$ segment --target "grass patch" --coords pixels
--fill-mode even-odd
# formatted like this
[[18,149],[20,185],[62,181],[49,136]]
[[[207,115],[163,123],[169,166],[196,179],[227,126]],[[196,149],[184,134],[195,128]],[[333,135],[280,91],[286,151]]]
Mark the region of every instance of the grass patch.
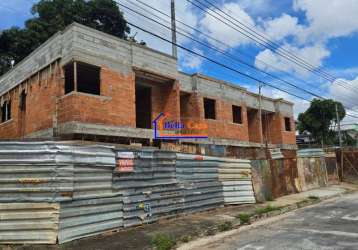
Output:
[[187,235],[182,237],[181,236],[180,240],[185,243],[189,242],[192,238],[190,235]]
[[271,195],[267,197],[266,200],[269,201],[274,201],[273,195],[272,197]]
[[218,229],[220,232],[227,231],[232,229],[232,222],[228,221],[227,221],[223,223],[219,225],[218,224]]
[[158,234],[154,236],[151,241],[151,244],[154,249],[161,250],[168,250],[173,249],[174,245],[175,247],[176,242],[174,237],[164,234]]
[[312,195],[308,196],[308,199],[313,200],[319,200],[320,198],[316,196]]
[[255,210],[256,214],[260,215],[266,213],[278,210],[281,208],[275,206],[269,205],[265,206],[267,207],[258,208]]
[[210,236],[215,235],[215,230],[213,228],[209,228],[211,229],[208,229],[205,233],[206,236]]
[[250,220],[251,215],[247,213],[241,213],[236,216],[236,217],[240,219],[240,224],[247,224],[251,221]]

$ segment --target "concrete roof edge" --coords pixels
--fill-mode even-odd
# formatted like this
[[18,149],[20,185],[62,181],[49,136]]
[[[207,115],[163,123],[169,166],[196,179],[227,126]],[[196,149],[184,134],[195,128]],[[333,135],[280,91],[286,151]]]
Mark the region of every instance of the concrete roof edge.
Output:
[[106,36],[112,39],[119,40],[122,42],[126,43],[129,45],[135,46],[150,51],[154,52],[173,59],[176,60],[177,60],[177,58],[169,54],[162,52],[158,50],[153,49],[147,46],[141,45],[137,43],[130,41],[124,40],[126,39],[120,38],[115,36],[104,32],[87,26],[76,22],[74,22],[67,26],[65,30],[69,29],[73,27],[77,27],[89,30],[92,32],[94,32],[104,36]]
[[192,76],[196,76],[195,75],[201,78],[217,82],[234,88],[247,92],[249,92],[246,88],[239,86],[241,85],[236,84],[223,80],[219,79],[206,75],[199,73],[196,73],[192,74]]
[[[201,78],[217,82],[234,88],[245,92],[246,93],[253,96],[258,97],[259,95],[259,94],[252,92],[241,86],[233,83],[222,80],[212,77],[200,73],[196,73],[190,74],[180,71],[178,71],[179,74],[183,74],[191,77],[196,76],[200,77]],[[262,98],[268,100],[275,102],[282,102],[293,106],[295,104],[291,102],[283,99],[284,98],[278,98],[276,99],[268,97],[263,95]]]
[[23,59],[18,63],[11,69],[4,74],[2,75],[0,75],[0,81],[8,75],[15,71],[16,69],[28,59],[30,58],[40,50],[54,40],[55,40],[55,38],[64,33],[66,29],[62,30],[64,31],[59,31],[54,34],[38,47]]
[[294,104],[295,103],[286,100],[282,98],[275,98],[277,99],[272,99],[276,102],[280,102],[288,104],[293,106]]

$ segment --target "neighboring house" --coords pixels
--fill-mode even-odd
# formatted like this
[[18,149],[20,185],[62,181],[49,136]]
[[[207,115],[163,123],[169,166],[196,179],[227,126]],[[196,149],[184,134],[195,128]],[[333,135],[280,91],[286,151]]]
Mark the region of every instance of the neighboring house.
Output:
[[5,139],[32,138],[45,139],[49,138],[72,139],[82,139],[125,143],[138,142],[147,145],[160,146],[168,141],[153,139],[152,121],[162,112],[169,114],[170,119],[178,121],[188,119],[203,122],[207,125],[208,139],[182,139],[179,143],[196,144],[211,144],[227,146],[260,148],[267,142],[271,147],[280,147],[284,149],[296,149],[295,126],[293,116],[293,104],[282,99],[262,98],[262,120],[259,116],[259,96],[237,85],[199,74],[188,75],[177,70],[177,59],[171,56],[132,42],[127,41],[75,23],[56,34],[11,70],[0,78],[1,113],[0,138]]
[[298,146],[303,145],[307,145],[314,144],[312,145],[316,144],[316,141],[311,137],[310,133],[306,132],[301,133],[303,134],[296,134],[296,142]]
[[[341,129],[343,136],[349,135],[347,136],[352,138],[349,139],[351,139],[353,143],[351,145],[352,147],[355,143],[355,146],[358,146],[358,124],[343,124],[342,126],[341,124]],[[347,138],[343,138],[343,141],[348,141]]]

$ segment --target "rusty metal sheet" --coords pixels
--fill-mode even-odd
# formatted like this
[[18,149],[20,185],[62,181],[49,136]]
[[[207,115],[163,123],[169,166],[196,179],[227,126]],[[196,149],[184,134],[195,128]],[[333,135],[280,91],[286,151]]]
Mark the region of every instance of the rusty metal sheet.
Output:
[[59,222],[59,205],[56,203],[0,203],[0,244],[55,244],[57,239],[58,226]]
[[315,156],[311,157],[307,157],[307,154],[303,157],[298,157],[297,159],[298,175],[302,191],[305,191],[316,188],[326,186],[328,182],[327,172],[325,160],[324,156],[319,157]]
[[251,161],[252,169],[252,179],[256,200],[259,202],[265,202],[269,200],[273,200],[272,187],[272,178],[270,166],[268,160],[253,160]]

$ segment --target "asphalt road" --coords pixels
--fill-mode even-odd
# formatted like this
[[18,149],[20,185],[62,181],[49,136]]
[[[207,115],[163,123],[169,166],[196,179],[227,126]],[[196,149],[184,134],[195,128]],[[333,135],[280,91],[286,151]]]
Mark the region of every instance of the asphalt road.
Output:
[[263,226],[238,233],[201,247],[199,249],[208,249],[263,250],[268,249],[272,250],[289,249],[325,249],[358,249],[358,193],[353,193],[339,198],[331,202],[326,202],[313,207],[309,207],[299,210],[279,221]]

